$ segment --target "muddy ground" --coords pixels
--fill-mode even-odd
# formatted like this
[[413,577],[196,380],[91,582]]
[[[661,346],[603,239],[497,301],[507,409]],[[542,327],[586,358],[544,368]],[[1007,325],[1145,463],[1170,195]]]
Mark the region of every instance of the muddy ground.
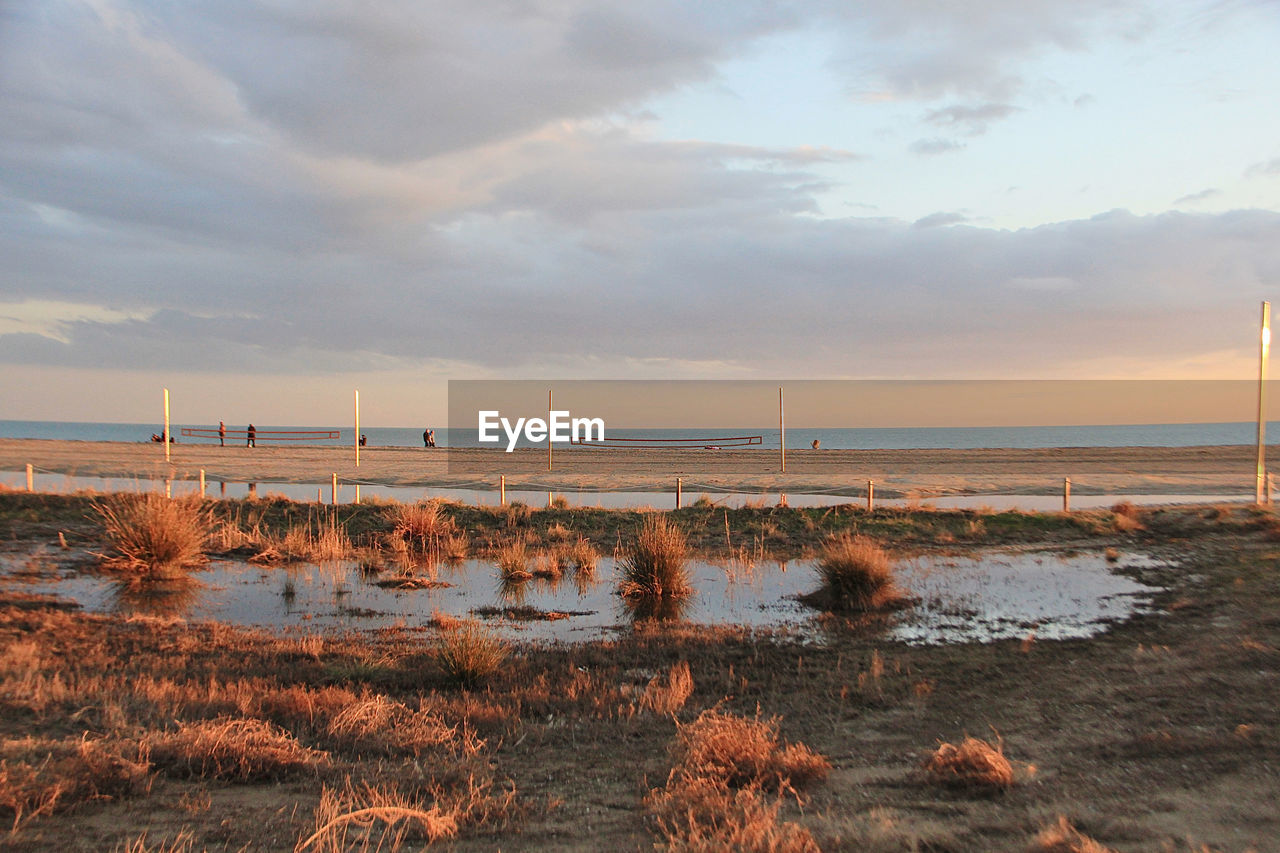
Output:
[[[1280,522],[1269,510],[1224,506],[1126,511],[1055,515],[839,510],[686,511],[680,518],[697,546],[714,552],[726,524],[737,542],[759,540],[772,550],[802,552],[832,530],[857,529],[903,547],[969,552],[990,546],[1145,551],[1172,562],[1125,572],[1161,588],[1154,613],[1138,615],[1092,639],[913,647],[886,641],[881,620],[825,620],[820,643],[787,634],[643,623],[618,638],[572,646],[514,645],[498,672],[468,687],[448,678],[435,652],[438,629],[286,637],[185,620],[91,615],[23,592],[21,580],[0,584],[0,821],[0,846],[15,850],[169,849],[291,850],[315,831],[321,792],[363,783],[394,788],[423,810],[440,804],[457,817],[457,834],[431,843],[440,850],[649,850],[668,841],[645,806],[646,794],[667,782],[676,732],[706,709],[777,721],[781,737],[827,757],[828,777],[782,795],[779,821],[801,825],[821,850],[1028,850],[1040,830],[1062,816],[1103,846],[1118,850],[1280,850]],[[82,498],[0,494],[0,550],[27,559],[33,574],[67,565],[93,572],[103,533]],[[203,720],[270,720],[307,757],[242,774],[174,758],[169,736]],[[1004,790],[939,787],[920,773],[921,764],[940,743],[968,735],[1001,741],[1018,779]],[[332,720],[355,701],[393,702],[452,727],[453,735],[433,745],[396,739],[394,722],[358,740],[337,735]],[[514,525],[579,527],[602,544],[623,537],[635,514],[546,510],[515,520]],[[693,693],[672,713],[657,712],[642,697],[682,661],[691,667]],[[512,522],[459,512],[463,526],[494,537]],[[114,761],[76,761],[85,740]]]

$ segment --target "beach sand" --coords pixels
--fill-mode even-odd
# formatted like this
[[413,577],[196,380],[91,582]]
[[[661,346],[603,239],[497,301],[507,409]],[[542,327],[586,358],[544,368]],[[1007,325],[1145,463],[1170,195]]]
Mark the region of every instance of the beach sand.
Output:
[[[357,468],[352,447],[171,445],[171,463],[165,463],[163,447],[155,443],[88,442],[2,438],[0,442],[0,470],[22,472],[29,463],[40,473],[88,477],[195,480],[203,468],[209,481],[326,484],[335,472],[343,483],[446,488],[495,489],[500,475],[506,475],[508,489],[672,491],[677,477],[683,478],[685,494],[695,495],[700,489],[862,495],[870,479],[882,498],[961,494],[1042,495],[1062,493],[1063,479],[1070,476],[1075,494],[1253,495],[1256,450],[1246,447],[857,450],[788,449],[786,474],[780,472],[779,450],[744,449],[705,450],[556,448],[550,473],[545,450],[519,450],[513,453],[486,449],[362,448]],[[1271,447],[1267,456],[1279,459],[1280,448]]]

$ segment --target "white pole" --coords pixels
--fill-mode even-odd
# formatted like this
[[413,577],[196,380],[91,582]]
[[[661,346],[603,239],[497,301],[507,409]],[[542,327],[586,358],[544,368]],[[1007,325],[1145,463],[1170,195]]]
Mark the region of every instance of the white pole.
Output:
[[1260,504],[1264,503],[1265,479],[1265,425],[1266,421],[1265,404],[1265,386],[1270,339],[1270,301],[1262,301],[1261,319],[1257,427],[1256,494],[1256,503]]
[[166,462],[170,462],[170,398],[169,389],[165,388],[163,391],[164,405],[164,431],[162,436],[165,449],[165,456]]
[[780,435],[781,473],[786,473],[785,433],[784,402],[783,388],[780,385],[779,390],[779,413]]
[[354,426],[355,434],[354,438],[355,466],[359,468],[360,462],[360,429],[359,406],[359,392],[355,389],[354,396]]

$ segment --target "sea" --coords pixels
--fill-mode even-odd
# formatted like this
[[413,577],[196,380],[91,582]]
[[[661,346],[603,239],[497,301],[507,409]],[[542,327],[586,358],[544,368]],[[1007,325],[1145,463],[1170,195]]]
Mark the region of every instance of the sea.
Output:
[[[976,427],[828,428],[786,428],[787,448],[808,448],[817,440],[821,449],[961,449],[1083,447],[1180,447],[1210,445],[1254,445],[1258,436],[1256,422]],[[146,442],[163,430],[163,424],[47,421],[0,420],[0,438],[42,439],[74,441]],[[673,439],[695,446],[736,446],[734,439],[759,437],[756,447],[779,448],[780,430],[728,426],[721,429],[610,429],[606,438]],[[369,447],[422,447],[423,427],[391,427],[361,426]],[[256,424],[261,445],[276,444],[265,433],[276,431],[336,431],[336,439],[288,442],[292,445],[343,446],[355,442],[352,427]],[[475,430],[434,427],[438,447],[480,447]],[[217,430],[217,424],[173,424],[172,433],[179,443],[217,443],[217,438],[183,435],[183,429]],[[1267,435],[1280,439],[1280,422],[1268,422]],[[227,430],[243,432],[245,425],[227,424]],[[521,438],[518,447],[536,446]]]

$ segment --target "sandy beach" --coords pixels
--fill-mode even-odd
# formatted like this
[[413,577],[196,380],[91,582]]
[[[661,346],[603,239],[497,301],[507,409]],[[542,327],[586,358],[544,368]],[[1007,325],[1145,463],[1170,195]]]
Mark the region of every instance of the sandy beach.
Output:
[[[22,472],[29,463],[42,475],[195,480],[202,468],[210,481],[273,483],[328,483],[335,473],[343,483],[450,488],[496,488],[500,475],[506,475],[508,486],[565,490],[670,491],[679,476],[690,495],[701,489],[863,495],[868,480],[875,481],[877,493],[885,497],[972,494],[1034,495],[1060,493],[1068,476],[1075,494],[1251,495],[1254,487],[1254,449],[1246,446],[926,450],[787,450],[787,473],[781,473],[777,449],[667,450],[556,448],[550,473],[545,451],[523,450],[512,453],[485,449],[363,448],[357,468],[351,447],[228,446],[173,444],[169,463],[158,444],[0,439],[0,470]],[[1280,448],[1271,447],[1268,458],[1280,458]]]

